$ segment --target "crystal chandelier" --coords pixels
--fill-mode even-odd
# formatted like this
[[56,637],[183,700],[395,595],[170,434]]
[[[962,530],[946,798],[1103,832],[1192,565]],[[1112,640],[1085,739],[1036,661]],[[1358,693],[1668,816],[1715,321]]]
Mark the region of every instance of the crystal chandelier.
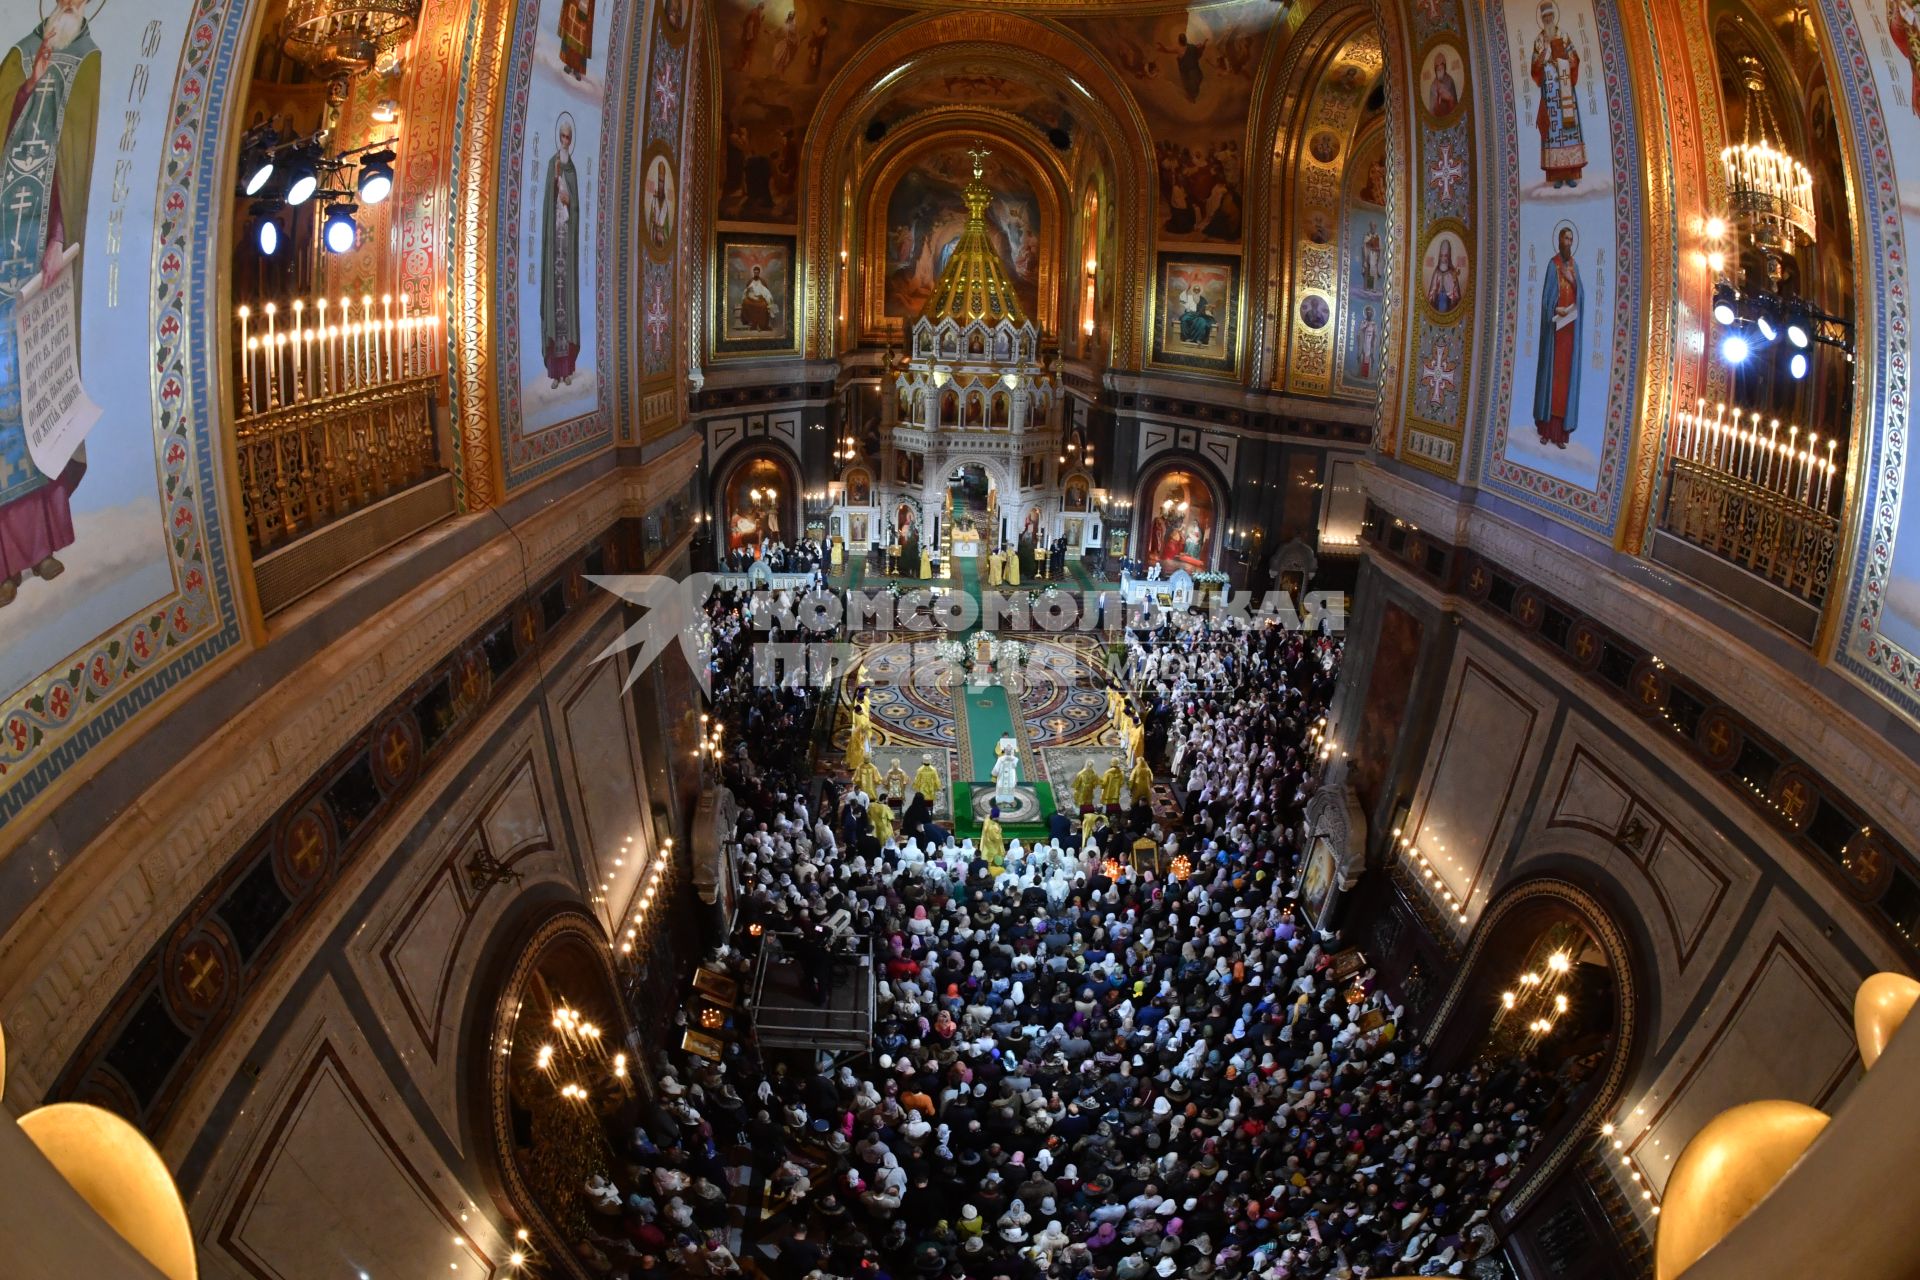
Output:
[[1772,139],[1777,130],[1766,102],[1764,73],[1758,58],[1748,54],[1739,60],[1746,100],[1741,143],[1722,150],[1721,159],[1730,213],[1746,229],[1767,259],[1769,277],[1777,286],[1784,273],[1783,256],[1792,252],[1799,240],[1811,244],[1817,239],[1812,176],[1808,168]]
[[295,61],[328,76],[354,75],[379,66],[384,71],[397,58],[399,47],[415,28],[420,12],[421,0],[290,0],[282,29],[282,50]]

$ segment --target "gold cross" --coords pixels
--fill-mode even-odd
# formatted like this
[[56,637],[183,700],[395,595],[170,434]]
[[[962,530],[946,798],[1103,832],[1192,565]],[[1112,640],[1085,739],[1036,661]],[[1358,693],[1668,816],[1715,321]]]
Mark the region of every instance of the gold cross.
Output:
[[1591,656],[1594,646],[1593,634],[1586,632],[1582,632],[1576,637],[1575,648],[1578,655],[1583,661]]
[[1880,865],[1880,852],[1876,846],[1869,844],[1856,850],[1849,850],[1843,859],[1843,865],[1858,883],[1865,885],[1871,885],[1877,877]]
[[1799,814],[1806,804],[1805,786],[1800,780],[1796,779],[1787,784],[1781,791],[1781,808],[1788,820],[1797,820]]
[[1711,752],[1717,756],[1725,753],[1730,744],[1731,733],[1726,721],[1715,721],[1708,733],[1708,741]]
[[984,176],[984,160],[993,153],[984,146],[983,142],[977,142],[975,147],[969,149],[967,153],[972,161],[972,174],[976,179]]
[[209,1003],[218,990],[207,989],[220,971],[220,964],[211,947],[202,942],[191,949],[183,961],[183,968],[188,970],[185,986],[188,994],[197,1003]]
[[1651,705],[1659,700],[1660,692],[1660,686],[1654,674],[1649,672],[1643,676],[1640,686],[1640,691],[1644,703]]
[[288,858],[296,870],[303,875],[311,875],[319,865],[322,840],[315,821],[309,820],[300,824],[298,844]]
[[408,746],[404,731],[396,728],[388,738],[384,757],[390,773],[396,776],[405,768],[408,760]]

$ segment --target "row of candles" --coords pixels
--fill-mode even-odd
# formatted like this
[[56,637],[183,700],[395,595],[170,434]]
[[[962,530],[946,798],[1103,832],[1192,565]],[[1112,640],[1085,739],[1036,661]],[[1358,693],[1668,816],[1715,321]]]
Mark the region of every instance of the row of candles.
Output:
[[1711,414],[1702,398],[1694,411],[1681,410],[1675,414],[1674,454],[1822,511],[1828,511],[1836,465],[1833,458],[1839,440],[1830,436],[1823,444],[1817,432],[1790,425],[1783,430],[1780,419],[1765,421],[1758,412],[1743,414],[1738,408],[1716,403]]
[[434,372],[437,365],[439,319],[433,314],[410,315],[410,296],[388,294],[378,297],[295,300],[286,308],[268,302],[258,314],[244,304],[236,310],[240,346],[240,412],[244,416],[369,388]]

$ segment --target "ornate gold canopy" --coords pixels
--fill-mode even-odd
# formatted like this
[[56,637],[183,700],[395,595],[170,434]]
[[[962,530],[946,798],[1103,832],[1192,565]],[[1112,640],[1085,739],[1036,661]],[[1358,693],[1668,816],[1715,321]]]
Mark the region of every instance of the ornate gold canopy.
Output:
[[923,310],[922,317],[936,325],[950,317],[962,326],[977,320],[992,325],[1007,319],[1020,326],[1028,323],[1016,294],[987,233],[985,215],[994,195],[984,180],[984,161],[989,152],[981,146],[970,151],[973,178],[962,194],[969,214],[965,227]]

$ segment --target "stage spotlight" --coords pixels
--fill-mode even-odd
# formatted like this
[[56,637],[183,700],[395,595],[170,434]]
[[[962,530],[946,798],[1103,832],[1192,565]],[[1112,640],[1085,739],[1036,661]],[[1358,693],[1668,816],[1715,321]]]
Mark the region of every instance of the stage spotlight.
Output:
[[351,251],[357,243],[358,229],[354,215],[358,206],[347,204],[334,206],[326,215],[323,232],[324,242],[329,252],[341,254]]
[[1790,343],[1796,348],[1805,349],[1810,343],[1810,334],[1805,321],[1797,318],[1788,321],[1785,327],[1785,332]]
[[286,203],[291,206],[300,206],[312,198],[319,188],[319,175],[315,156],[309,151],[301,151],[289,165],[289,183],[286,196]]
[[269,213],[261,212],[255,215],[254,239],[260,255],[271,257],[276,254],[282,243],[282,233],[278,220]]
[[1792,377],[1797,380],[1805,379],[1809,367],[1807,354],[1803,351],[1795,351],[1789,359],[1789,370]]
[[363,157],[358,186],[358,192],[361,203],[370,205],[382,202],[390,195],[393,187],[393,162],[396,154],[390,149],[371,153]]
[[1721,342],[1721,354],[1725,363],[1736,366],[1744,363],[1752,352],[1752,346],[1746,335],[1739,331],[1728,332]]
[[264,148],[250,151],[242,157],[242,172],[245,176],[242,193],[250,197],[256,195],[263,189],[274,173],[275,163],[270,150]]
[[1738,291],[1729,283],[1721,282],[1715,286],[1712,305],[1712,313],[1715,320],[1722,325],[1731,325],[1737,320]]
[[1755,326],[1762,341],[1771,343],[1778,334],[1770,310],[1762,309],[1756,312],[1755,321]]

